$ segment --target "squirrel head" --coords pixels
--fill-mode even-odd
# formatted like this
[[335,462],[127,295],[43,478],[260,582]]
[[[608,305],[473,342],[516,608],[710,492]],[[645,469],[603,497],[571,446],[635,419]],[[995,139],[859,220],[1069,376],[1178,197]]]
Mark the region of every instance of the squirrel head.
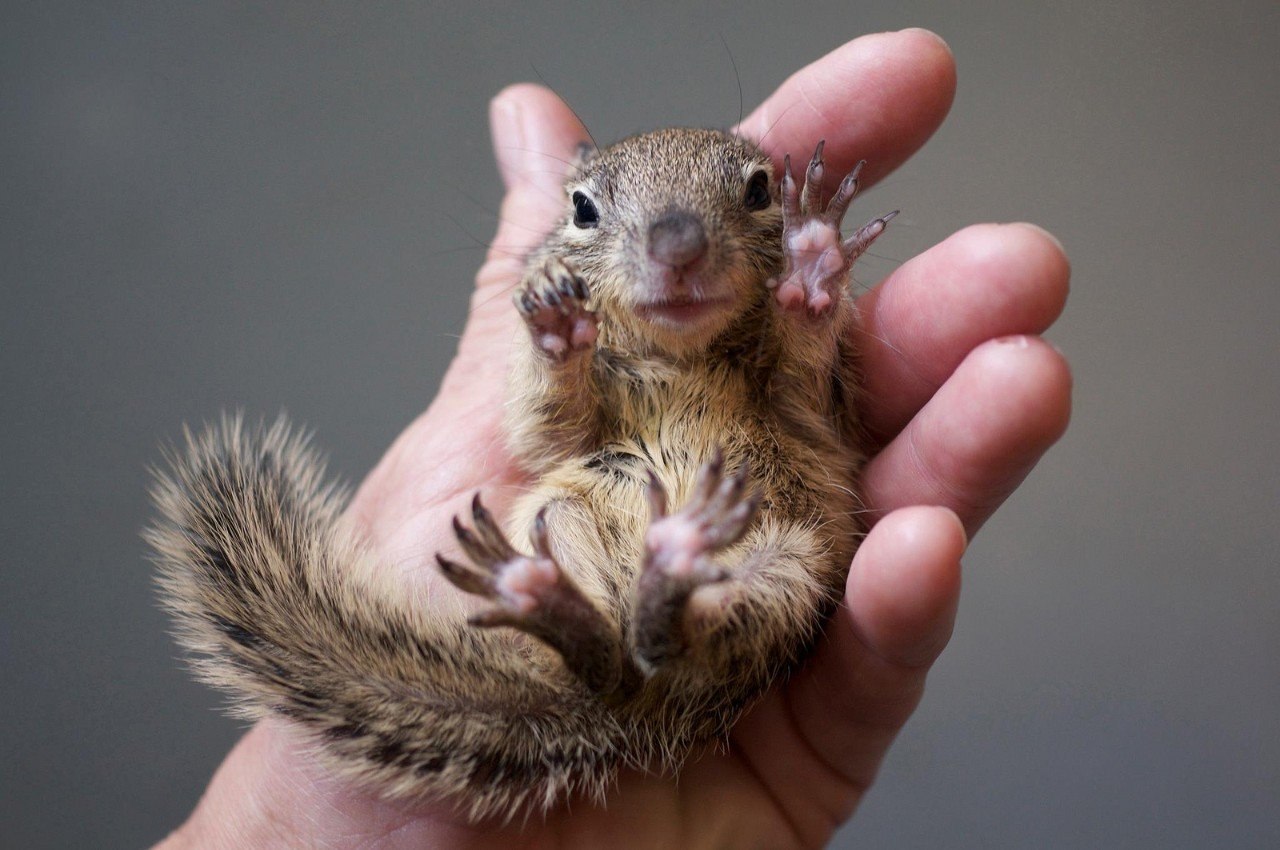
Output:
[[566,213],[542,249],[569,260],[591,287],[593,306],[603,317],[602,333],[616,342],[678,356],[696,354],[765,296],[765,282],[781,270],[781,213],[772,163],[756,146],[742,139],[716,130],[672,129],[632,136],[600,151],[585,149],[565,184]]

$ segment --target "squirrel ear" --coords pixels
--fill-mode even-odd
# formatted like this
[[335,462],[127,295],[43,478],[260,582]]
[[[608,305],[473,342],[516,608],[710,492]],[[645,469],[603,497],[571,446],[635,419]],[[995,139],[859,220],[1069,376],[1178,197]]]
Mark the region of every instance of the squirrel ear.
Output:
[[576,145],[574,156],[571,164],[574,171],[581,172],[584,168],[599,152],[594,143],[586,141],[581,141]]

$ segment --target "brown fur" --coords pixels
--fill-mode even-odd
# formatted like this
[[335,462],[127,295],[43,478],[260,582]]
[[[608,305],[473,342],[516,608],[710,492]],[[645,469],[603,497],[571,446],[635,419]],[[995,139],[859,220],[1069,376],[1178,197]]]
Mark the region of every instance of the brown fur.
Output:
[[[804,657],[838,599],[860,529],[853,485],[862,458],[857,417],[855,355],[848,345],[854,306],[846,293],[825,322],[782,315],[764,283],[783,269],[776,179],[770,208],[751,213],[741,199],[751,173],[773,169],[765,156],[748,143],[715,131],[667,130],[631,138],[582,161],[565,188],[587,192],[600,209],[600,226],[583,230],[566,217],[528,264],[531,281],[551,256],[570,261],[588,284],[600,325],[595,352],[555,365],[526,345],[513,371],[509,423],[512,451],[539,480],[506,525],[525,552],[533,515],[544,505],[556,559],[605,617],[623,653],[629,653],[646,527],[646,483],[652,471],[676,508],[685,502],[700,466],[720,448],[730,470],[750,461],[752,483],[761,496],[760,514],[740,541],[715,557],[734,577],[696,590],[682,616],[686,649],[655,669],[624,700],[601,700],[565,669],[555,652],[510,629],[479,629],[434,615],[358,583],[355,563],[378,556],[361,546],[340,519],[344,497],[326,484],[316,455],[282,423],[250,432],[233,418],[188,441],[154,489],[161,517],[148,535],[161,563],[164,595],[201,678],[232,693],[247,717],[282,714],[310,729],[337,766],[390,796],[450,796],[473,818],[544,809],[574,794],[601,796],[622,766],[675,771],[697,742],[723,737],[746,704]],[[646,292],[645,223],[673,206],[695,210],[707,225],[709,276],[733,296],[711,327],[691,335],[657,328],[637,317],[634,301]]]

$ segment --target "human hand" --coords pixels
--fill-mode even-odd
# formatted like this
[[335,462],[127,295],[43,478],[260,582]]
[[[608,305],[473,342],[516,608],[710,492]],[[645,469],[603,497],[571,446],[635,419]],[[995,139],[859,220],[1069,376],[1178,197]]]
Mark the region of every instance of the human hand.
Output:
[[[790,681],[768,693],[734,729],[727,753],[709,750],[675,779],[625,773],[604,809],[581,801],[519,826],[468,826],[445,805],[386,801],[340,782],[315,761],[295,730],[282,721],[262,721],[228,756],[193,816],[166,846],[499,847],[818,847],[851,815],[896,734],[920,700],[926,671],[948,641],[958,599],[960,555],[971,536],[1064,430],[1069,411],[1070,377],[1062,357],[1037,337],[1057,317],[1065,299],[1068,269],[1060,247],[1041,230],[1026,225],[983,225],[966,229],[906,263],[859,301],[868,400],[864,413],[875,442],[862,490],[876,522],[853,560],[846,599],[813,658]],[[479,489],[500,513],[523,483],[501,437],[506,353],[520,328],[508,296],[521,277],[522,259],[561,213],[564,164],[585,132],[569,110],[545,88],[520,84],[500,93],[491,106],[495,146],[507,190],[499,231],[477,282],[467,327],[436,401],[400,437],[360,489],[348,512],[376,549],[389,555],[384,578],[440,608],[470,605],[464,596],[443,587],[430,556],[450,544],[449,522]],[[866,183],[882,178],[923,143],[946,115],[954,89],[953,57],[937,38],[918,29],[859,38],[793,76],[739,128],[776,158],[808,150],[825,137],[829,175],[843,175],[856,159],[867,158]]]

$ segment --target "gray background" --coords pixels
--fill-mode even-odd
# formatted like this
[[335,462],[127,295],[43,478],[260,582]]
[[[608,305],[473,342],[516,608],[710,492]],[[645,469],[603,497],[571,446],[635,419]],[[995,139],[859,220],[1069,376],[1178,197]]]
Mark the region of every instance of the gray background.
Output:
[[188,680],[156,606],[138,531],[147,517],[145,468],[160,440],[227,407],[270,416],[282,408],[314,427],[340,473],[357,480],[432,395],[452,349],[500,194],[486,133],[486,100],[506,83],[543,74],[603,140],[662,124],[729,125],[739,117],[738,85],[721,37],[735,58],[748,109],[793,70],[857,34],[921,24],[944,34],[957,54],[961,84],[951,118],[929,147],[858,207],[906,211],[858,270],[865,284],[970,221],[1033,219],[1059,234],[1074,260],[1073,298],[1050,338],[1070,355],[1078,381],[1073,428],[970,550],[957,634],[875,788],[836,847],[1280,847],[1280,610],[1274,525],[1278,493],[1276,344],[1280,5],[1124,2],[1098,6],[971,1],[946,9],[894,0],[778,12],[768,3],[600,8],[564,3],[545,9],[405,3],[357,12],[339,4],[277,4],[256,12],[230,4],[6,3],[0,13],[1,550],[0,591],[0,843],[7,847],[139,847],[179,824],[240,729],[218,713],[219,698]]

